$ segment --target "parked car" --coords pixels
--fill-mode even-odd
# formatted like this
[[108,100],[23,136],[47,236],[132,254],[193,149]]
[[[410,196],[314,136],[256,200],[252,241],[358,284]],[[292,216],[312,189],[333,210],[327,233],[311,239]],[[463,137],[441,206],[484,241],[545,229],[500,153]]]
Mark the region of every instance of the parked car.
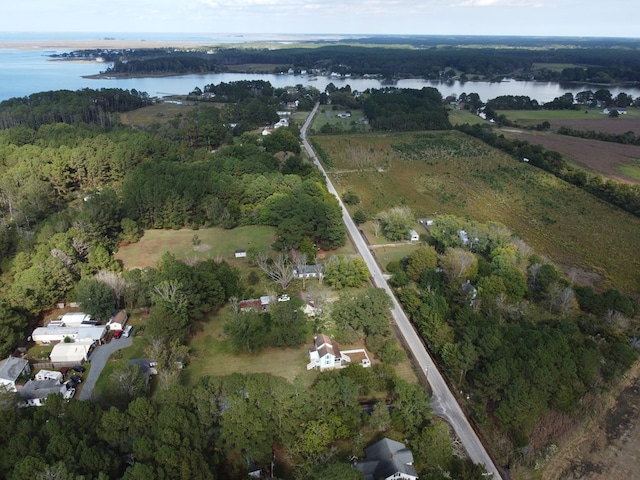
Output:
[[74,397],[74,396],[76,392],[75,388],[70,388],[63,394],[63,398],[67,400],[69,400]]
[[125,338],[130,336],[132,331],[133,327],[132,325],[128,325],[123,331],[122,336],[126,337]]
[[71,376],[70,380],[76,383],[77,384],[82,383],[82,378],[78,375],[75,375]]
[[284,294],[279,297],[278,298],[278,302],[283,302],[291,300],[288,294]]
[[115,330],[113,333],[113,338],[118,339],[122,336],[123,332],[123,330]]
[[72,370],[78,373],[84,373],[86,370],[86,368],[80,365],[77,365],[72,367]]

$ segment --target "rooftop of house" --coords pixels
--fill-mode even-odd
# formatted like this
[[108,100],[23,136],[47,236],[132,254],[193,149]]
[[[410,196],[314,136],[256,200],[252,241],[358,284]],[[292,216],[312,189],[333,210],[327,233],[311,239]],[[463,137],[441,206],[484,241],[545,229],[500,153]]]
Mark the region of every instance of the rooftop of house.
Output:
[[0,378],[5,380],[14,381],[19,378],[26,365],[28,365],[28,361],[24,359],[15,357],[8,357],[0,362]]
[[365,449],[366,458],[355,465],[356,468],[364,474],[365,480],[369,480],[383,478],[387,478],[397,473],[418,477],[417,473],[413,464],[413,456],[411,451],[402,443],[386,438],[384,438]]
[[314,337],[315,349],[318,353],[319,357],[323,357],[329,353],[335,357],[340,357],[341,353],[338,344],[325,334],[319,334]]
[[61,384],[58,380],[52,379],[42,380],[38,381],[30,380],[23,386],[19,393],[20,396],[26,399],[46,398],[49,394],[59,393],[63,393],[67,388],[65,384]]

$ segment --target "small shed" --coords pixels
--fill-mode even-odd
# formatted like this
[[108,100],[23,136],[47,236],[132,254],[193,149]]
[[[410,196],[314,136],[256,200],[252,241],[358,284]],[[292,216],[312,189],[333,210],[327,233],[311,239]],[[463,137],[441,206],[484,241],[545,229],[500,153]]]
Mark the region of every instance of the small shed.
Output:
[[109,330],[114,331],[119,330],[123,330],[125,326],[128,319],[128,313],[124,310],[120,310],[106,323],[107,327],[109,327]]
[[236,250],[235,251],[235,258],[246,258],[247,256],[247,251],[244,249],[238,249]]

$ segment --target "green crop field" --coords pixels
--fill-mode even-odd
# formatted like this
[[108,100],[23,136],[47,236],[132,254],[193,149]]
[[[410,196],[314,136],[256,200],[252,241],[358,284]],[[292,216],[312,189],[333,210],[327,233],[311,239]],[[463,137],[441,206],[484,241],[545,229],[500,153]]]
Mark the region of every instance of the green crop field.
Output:
[[[205,228],[197,230],[188,229],[172,230],[147,230],[142,238],[136,243],[120,247],[115,257],[123,262],[125,268],[129,269],[155,266],[165,252],[169,252],[176,255],[179,260],[199,259],[203,260],[220,258],[232,264],[240,262],[246,264],[246,259],[234,259],[235,249],[245,249],[254,248],[260,251],[271,251],[271,245],[275,240],[275,229],[267,226],[246,226],[228,230],[219,228]],[[198,237],[199,243],[194,245],[194,236]]]
[[640,243],[637,239],[640,232],[640,219],[613,207],[529,164],[521,163],[475,139],[455,131],[441,132],[390,134],[372,134],[353,136],[322,136],[315,139],[331,158],[333,165],[328,171],[339,192],[350,190],[359,196],[362,203],[358,206],[374,214],[393,206],[406,205],[414,211],[416,218],[444,214],[451,214],[481,222],[496,221],[503,223],[540,253],[547,256],[567,269],[597,275],[603,286],[614,286],[628,292],[640,290]]

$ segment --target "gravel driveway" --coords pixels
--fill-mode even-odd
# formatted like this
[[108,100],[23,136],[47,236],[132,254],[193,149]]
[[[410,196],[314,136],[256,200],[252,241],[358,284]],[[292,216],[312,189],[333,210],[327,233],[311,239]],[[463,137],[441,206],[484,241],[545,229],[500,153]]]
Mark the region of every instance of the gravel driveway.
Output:
[[109,343],[98,346],[92,353],[90,360],[91,367],[87,376],[83,381],[83,386],[78,398],[80,400],[88,400],[92,399],[94,389],[96,382],[99,377],[111,354],[118,350],[132,345],[133,337],[122,337],[118,339],[113,338]]

